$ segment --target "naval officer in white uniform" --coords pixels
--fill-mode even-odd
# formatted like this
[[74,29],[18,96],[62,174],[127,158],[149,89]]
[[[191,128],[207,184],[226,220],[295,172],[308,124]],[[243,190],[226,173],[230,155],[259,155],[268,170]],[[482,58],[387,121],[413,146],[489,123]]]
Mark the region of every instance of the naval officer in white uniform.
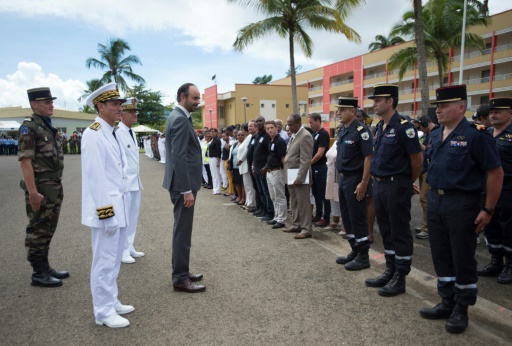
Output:
[[110,83],[100,88],[91,94],[87,100],[87,105],[95,108],[98,112],[95,122],[83,132],[81,147],[82,175],[82,224],[91,228],[92,240],[92,249],[91,286],[93,307],[96,324],[116,328],[129,326],[129,321],[119,315],[134,311],[134,307],[130,305],[123,305],[118,299],[118,287],[116,282],[119,272],[122,255],[126,238],[126,228],[128,224],[127,215],[125,208],[124,195],[126,187],[126,173],[127,165],[126,158],[115,136],[114,127],[116,121],[120,118],[122,111],[122,105],[126,100],[121,98],[116,83]]
[[121,262],[130,264],[136,262],[134,258],[143,257],[145,253],[136,251],[133,245],[136,234],[140,205],[142,185],[140,177],[139,154],[139,150],[136,137],[132,129],[132,125],[137,122],[137,117],[139,108],[137,108],[138,100],[135,98],[128,98],[126,102],[121,105],[123,109],[120,122],[115,132],[118,141],[125,154],[127,160],[126,171],[126,183],[125,200],[128,222],[126,229],[126,239]]

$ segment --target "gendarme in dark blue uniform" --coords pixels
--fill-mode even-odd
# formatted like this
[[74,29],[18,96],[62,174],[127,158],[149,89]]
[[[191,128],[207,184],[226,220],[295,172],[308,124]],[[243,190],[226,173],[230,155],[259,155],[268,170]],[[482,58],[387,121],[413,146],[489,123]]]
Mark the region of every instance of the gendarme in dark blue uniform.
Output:
[[[371,131],[362,123],[355,118],[358,100],[357,98],[340,98],[338,105],[339,109],[338,114],[343,125],[340,130],[337,140],[337,149],[336,168],[339,174],[339,198],[342,220],[352,251],[348,256],[341,256],[336,259],[336,263],[343,264],[347,270],[358,270],[371,267],[368,256],[370,244],[368,237],[368,230],[366,204],[366,190],[369,178],[369,172],[367,168],[366,177],[363,175],[365,158],[373,155],[373,137]],[[362,199],[358,200],[355,192],[359,184],[364,185],[364,194]]]
[[419,314],[428,319],[449,318],[445,328],[450,332],[459,333],[464,331],[467,325],[467,306],[475,304],[477,295],[477,277],[475,255],[477,232],[475,222],[480,212],[480,194],[485,185],[486,177],[490,170],[501,167],[494,140],[488,133],[478,126],[470,123],[464,117],[464,107],[460,102],[466,99],[466,89],[464,85],[436,89],[438,108],[437,113],[441,126],[433,131],[429,137],[429,166],[427,181],[431,188],[428,195],[427,210],[427,217],[432,257],[438,280],[438,293],[442,298],[442,303],[431,309],[422,309]]

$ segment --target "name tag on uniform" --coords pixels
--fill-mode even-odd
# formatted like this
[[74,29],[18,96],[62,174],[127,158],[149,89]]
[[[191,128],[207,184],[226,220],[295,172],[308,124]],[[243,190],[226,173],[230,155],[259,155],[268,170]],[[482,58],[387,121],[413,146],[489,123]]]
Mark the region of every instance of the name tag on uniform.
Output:
[[275,145],[276,144],[272,143],[271,148],[272,151],[274,151],[274,147]]
[[263,138],[264,137],[260,138],[259,143],[262,143],[263,142]]
[[355,143],[355,141],[351,140],[345,140],[344,142],[345,144],[349,144],[350,145]]
[[388,133],[390,134],[386,134],[385,137],[390,138],[391,137],[395,137],[395,133]]
[[313,139],[316,140],[317,140],[319,136],[319,134],[316,134],[315,138]]
[[254,145],[255,139],[252,139],[251,144],[252,145]]
[[451,141],[450,143],[450,147],[467,147],[467,141]]

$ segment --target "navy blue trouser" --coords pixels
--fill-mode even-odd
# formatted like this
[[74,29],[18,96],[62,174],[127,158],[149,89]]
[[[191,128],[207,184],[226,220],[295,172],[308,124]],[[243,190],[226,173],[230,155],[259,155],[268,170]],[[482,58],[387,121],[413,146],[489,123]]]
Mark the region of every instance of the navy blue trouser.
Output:
[[331,206],[330,201],[325,198],[327,179],[327,165],[321,165],[312,167],[313,174],[312,183],[312,193],[315,199],[316,211],[315,215],[317,219],[321,219],[323,213],[323,219],[328,223],[330,222]]
[[261,176],[262,175],[258,173],[254,173],[257,185],[264,208],[265,213],[268,214],[273,214],[274,212],[274,208],[273,203],[270,197],[270,193],[269,192],[267,183],[266,178]]

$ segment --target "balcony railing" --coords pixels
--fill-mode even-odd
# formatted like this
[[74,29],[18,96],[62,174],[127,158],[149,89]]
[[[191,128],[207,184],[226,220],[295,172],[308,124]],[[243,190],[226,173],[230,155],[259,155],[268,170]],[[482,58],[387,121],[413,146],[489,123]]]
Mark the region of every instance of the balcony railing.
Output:
[[382,72],[380,73],[368,75],[364,77],[364,80],[366,80],[382,77],[386,76],[386,72]]
[[310,107],[318,107],[322,106],[322,102],[311,102],[310,105]]
[[495,75],[494,79],[492,80],[497,81],[512,79],[512,73],[508,73],[510,74],[505,74]]
[[335,82],[330,84],[331,87],[353,83],[353,79],[350,79],[348,80]]
[[[414,93],[414,89],[403,89],[405,90],[400,90],[399,93],[401,95],[406,94],[410,94]],[[417,89],[416,90],[417,92]]]
[[309,91],[313,91],[322,89],[322,85],[318,85],[320,86],[313,86],[309,88]]
[[[464,54],[464,58],[467,59],[480,56],[485,55],[491,54],[492,50],[492,48],[486,48],[488,49],[484,49],[481,53],[480,51],[476,51]],[[495,52],[499,52],[512,49],[512,44],[505,44],[507,45],[502,45],[495,47]],[[460,55],[459,55],[452,57],[452,61],[459,61],[460,59]]]

